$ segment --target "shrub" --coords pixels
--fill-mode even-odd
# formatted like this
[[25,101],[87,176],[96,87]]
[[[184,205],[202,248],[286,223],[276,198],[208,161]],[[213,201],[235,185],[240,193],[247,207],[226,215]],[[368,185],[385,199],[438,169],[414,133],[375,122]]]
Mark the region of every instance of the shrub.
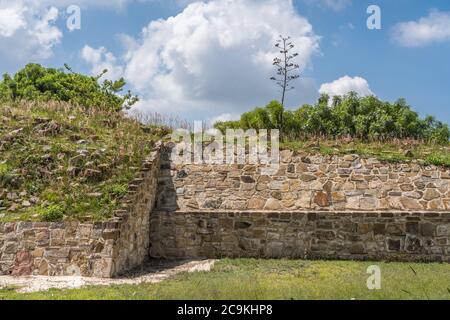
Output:
[[9,187],[13,179],[13,176],[10,174],[10,170],[7,164],[5,163],[0,163],[0,187]]
[[111,184],[113,185],[108,185],[104,188],[106,192],[114,197],[119,198],[124,197],[128,192],[128,185],[124,184]]
[[60,220],[64,217],[64,209],[59,205],[51,205],[47,207],[41,207],[38,211],[39,214],[44,221],[52,222]]
[[47,101],[51,100],[68,102],[86,107],[96,107],[110,111],[119,111],[123,108],[128,108],[137,102],[138,98],[129,92],[124,95],[119,95],[126,84],[123,78],[116,81],[105,80],[101,83],[99,83],[100,78],[108,71],[104,70],[102,74],[94,77],[72,72],[71,68],[65,64],[65,69],[45,68],[38,64],[29,64],[12,76],[5,74],[0,82],[0,101],[6,102],[23,100],[36,101]]
[[8,167],[6,163],[0,163],[0,177],[1,177],[7,174],[9,171]]
[[443,166],[450,167],[450,156],[446,155],[431,155],[427,157],[425,161],[426,163],[427,164],[439,166]]
[[[252,111],[244,113],[238,121],[220,122],[216,123],[215,127],[224,133],[228,128],[233,129],[240,128],[245,130],[250,129],[273,129],[277,128],[283,131],[283,136],[289,140],[305,140],[310,138],[321,137],[332,139],[350,137],[373,141],[385,141],[395,139],[413,139],[422,140],[430,143],[445,144],[449,142],[450,132],[448,125],[436,120],[431,115],[422,120],[417,112],[413,111],[403,98],[394,103],[384,102],[373,96],[365,97],[360,97],[355,93],[350,93],[342,97],[334,97],[331,104],[328,96],[322,95],[315,105],[305,105],[294,111],[285,111],[279,102],[273,101],[264,108],[257,108]],[[285,119],[281,123],[280,119]]]

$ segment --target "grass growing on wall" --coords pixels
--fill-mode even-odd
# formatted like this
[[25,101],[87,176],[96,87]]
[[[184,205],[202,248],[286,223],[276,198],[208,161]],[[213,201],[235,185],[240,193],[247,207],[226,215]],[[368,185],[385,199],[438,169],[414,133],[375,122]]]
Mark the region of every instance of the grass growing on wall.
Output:
[[[189,273],[182,274],[172,279],[156,284],[124,285],[89,287],[72,290],[52,290],[45,292],[22,294],[16,293],[14,288],[0,290],[0,299],[131,299],[135,300],[156,299],[221,299],[225,300],[244,299],[256,300],[273,299],[301,300],[306,299],[372,300],[383,299],[450,299],[450,270],[447,264],[393,263],[283,260],[261,260],[243,259],[233,260],[225,259],[216,263],[211,272]],[[371,265],[378,265],[381,269],[381,290],[369,290],[366,283],[369,276],[366,269]]]
[[323,140],[315,142],[289,141],[281,144],[282,149],[312,153],[317,153],[325,155],[334,155],[357,154],[364,157],[373,157],[379,160],[392,163],[405,162],[416,160],[423,165],[431,165],[442,166],[450,168],[450,144],[428,144],[411,140],[402,140],[386,142],[368,142],[356,140],[347,140],[341,139],[339,140]]
[[17,104],[0,104],[0,221],[28,220],[39,221],[52,221],[64,219],[79,219],[100,220],[109,217],[127,191],[127,185],[139,168],[143,159],[148,155],[153,143],[163,132],[155,128],[145,127],[117,112],[110,112],[93,108],[87,109],[62,103],[51,102],[45,103],[22,102]]

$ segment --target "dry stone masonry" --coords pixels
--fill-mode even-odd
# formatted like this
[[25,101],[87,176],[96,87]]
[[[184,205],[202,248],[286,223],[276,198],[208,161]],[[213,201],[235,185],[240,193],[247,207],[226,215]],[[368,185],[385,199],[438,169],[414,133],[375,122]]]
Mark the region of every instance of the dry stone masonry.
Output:
[[334,259],[403,261],[435,261],[450,262],[450,212],[363,212],[341,211],[337,212],[325,211],[292,212],[250,211],[218,211],[203,212],[157,212],[152,215],[151,254],[156,257],[202,257],[215,258],[226,257],[271,258]]
[[431,166],[422,166],[415,162],[398,164],[383,163],[375,159],[364,159],[356,155],[332,156],[297,154],[290,151],[282,151],[280,168],[273,176],[261,175],[261,165],[175,165],[169,161],[169,148],[163,151],[158,191],[157,207],[151,219],[151,255],[157,257],[234,257],[360,259],[378,259],[409,261],[450,261],[450,173],[448,169]]
[[158,202],[158,209],[186,211],[197,210],[260,210],[283,211],[310,210],[359,210],[363,211],[386,210],[429,211],[450,210],[450,170],[433,166],[422,166],[416,163],[389,164],[373,159],[362,159],[356,155],[336,156],[328,156],[295,154],[291,151],[282,151],[280,168],[276,174],[271,176],[261,174],[262,165],[173,165],[166,159],[162,164]]
[[128,194],[114,218],[103,222],[88,223],[67,221],[51,223],[35,222],[0,223],[0,274],[21,275],[78,275],[100,277],[111,277],[140,265],[148,256],[165,258],[226,257],[359,259],[414,261],[450,261],[450,169],[421,165],[415,162],[396,164],[385,163],[374,159],[365,159],[356,155],[330,156],[300,154],[282,150],[279,170],[272,175],[261,175],[263,165],[198,165],[192,164],[176,165],[170,161],[170,145],[158,144],[130,185]]
[[48,275],[53,276],[76,275],[99,277],[109,277],[117,275],[141,264],[148,257],[150,224],[150,212],[154,206],[157,183],[160,166],[160,145],[157,145],[147,160],[143,162],[141,170],[137,173],[135,178],[129,185],[128,194],[123,201],[121,210],[117,211],[114,218],[104,222],[86,223],[66,221],[50,223],[40,222],[24,222],[0,223],[0,275]]

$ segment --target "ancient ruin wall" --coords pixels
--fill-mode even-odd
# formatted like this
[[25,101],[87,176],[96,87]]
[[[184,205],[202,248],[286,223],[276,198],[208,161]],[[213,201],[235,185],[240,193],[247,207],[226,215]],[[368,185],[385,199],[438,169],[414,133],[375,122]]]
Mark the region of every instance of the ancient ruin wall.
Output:
[[350,211],[340,212],[323,211],[297,212],[238,212],[217,210],[206,212],[154,212],[152,216],[151,251],[152,256],[170,258],[201,257],[218,258],[222,257],[328,259],[411,261],[431,261],[450,262],[450,212],[354,212]]
[[430,211],[450,210],[450,170],[433,166],[422,166],[415,162],[398,164],[381,162],[375,159],[363,159],[356,155],[336,156],[306,155],[297,155],[290,151],[281,151],[281,162],[278,172],[271,176],[261,174],[262,165],[196,165],[192,164],[176,165],[170,162],[166,153],[162,166],[157,206],[159,210],[178,211],[209,210],[243,210],[296,211],[300,210],[363,211],[385,210]]
[[290,151],[281,151],[281,165],[274,175],[261,175],[262,165],[203,165],[170,163],[167,149],[163,155],[158,191],[157,210],[152,213],[151,230],[151,256],[171,258],[176,257],[233,257],[363,259],[450,261],[450,173],[448,169],[431,166],[423,166],[416,162],[396,164],[382,162],[375,159],[364,159],[356,155],[328,156],[297,154]]
[[106,222],[85,223],[68,221],[47,223],[43,222],[22,222],[0,223],[0,275],[77,275],[99,277],[110,277],[140,265],[148,256],[150,225],[150,212],[154,206],[157,183],[160,167],[160,145],[157,145],[149,157],[143,162],[141,170],[129,185],[128,195],[122,201],[122,208],[115,213],[115,217]]
[[66,221],[50,223],[40,222],[22,222],[0,223],[0,274],[25,275],[75,275],[110,277],[140,265],[148,256],[174,258],[197,257],[266,257],[412,260],[449,261],[450,214],[449,210],[450,170],[431,166],[422,166],[416,163],[390,164],[351,155],[340,157],[333,156],[299,155],[283,150],[279,171],[270,176],[261,174],[262,165],[175,165],[169,161],[167,150],[158,145],[129,186],[129,191],[115,217],[105,222],[87,223]]

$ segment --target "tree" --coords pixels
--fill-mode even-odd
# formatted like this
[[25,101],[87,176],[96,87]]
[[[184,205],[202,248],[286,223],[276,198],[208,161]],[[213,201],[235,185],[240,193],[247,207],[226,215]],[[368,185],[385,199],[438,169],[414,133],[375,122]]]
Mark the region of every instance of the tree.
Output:
[[[295,46],[290,40],[291,38],[280,35],[275,45],[276,48],[280,49],[281,57],[274,57],[273,64],[276,68],[276,76],[272,77],[271,80],[275,81],[277,85],[281,87],[282,98],[281,99],[281,104],[284,109],[285,106],[285,101],[286,93],[294,88],[291,84],[291,82],[299,78],[301,76],[295,72],[301,67],[297,64],[293,63],[293,61],[298,55],[298,53],[291,53]],[[281,116],[280,123],[280,136],[283,140],[282,130],[283,124],[283,119]]]
[[38,64],[29,64],[12,76],[5,74],[0,82],[0,101],[36,100],[43,101],[55,100],[68,102],[80,105],[87,108],[92,107],[97,107],[105,110],[114,111],[119,111],[130,108],[133,104],[137,102],[138,98],[130,93],[130,91],[123,95],[119,94],[123,89],[126,84],[123,78],[116,81],[105,80],[100,84],[100,79],[108,70],[104,70],[100,75],[92,77],[73,72],[69,66],[65,65],[65,69],[60,69],[46,68]]
[[[282,128],[284,137],[292,140],[322,137],[329,138],[349,137],[362,139],[366,141],[383,141],[391,139],[419,139],[431,143],[448,144],[450,137],[450,129],[448,125],[437,120],[433,117],[420,118],[417,112],[414,112],[403,98],[394,103],[384,102],[373,96],[365,97],[359,97],[354,91],[333,100],[333,106],[329,105],[330,96],[322,95],[314,105],[305,105],[294,111],[284,110],[280,102],[274,100],[264,107],[257,108],[242,115],[241,120],[226,122],[216,123],[215,127],[223,132],[228,128],[258,129],[269,129]],[[283,124],[280,119],[284,119]]]
[[292,62],[294,58],[298,56],[298,53],[289,53],[295,48],[294,44],[290,41],[291,37],[284,37],[280,34],[280,38],[275,45],[276,48],[280,49],[281,57],[275,57],[273,63],[277,70],[277,76],[271,78],[271,80],[275,81],[277,85],[281,87],[282,93],[281,103],[284,107],[286,92],[295,89],[290,83],[301,76],[294,72],[299,69],[299,65]]

